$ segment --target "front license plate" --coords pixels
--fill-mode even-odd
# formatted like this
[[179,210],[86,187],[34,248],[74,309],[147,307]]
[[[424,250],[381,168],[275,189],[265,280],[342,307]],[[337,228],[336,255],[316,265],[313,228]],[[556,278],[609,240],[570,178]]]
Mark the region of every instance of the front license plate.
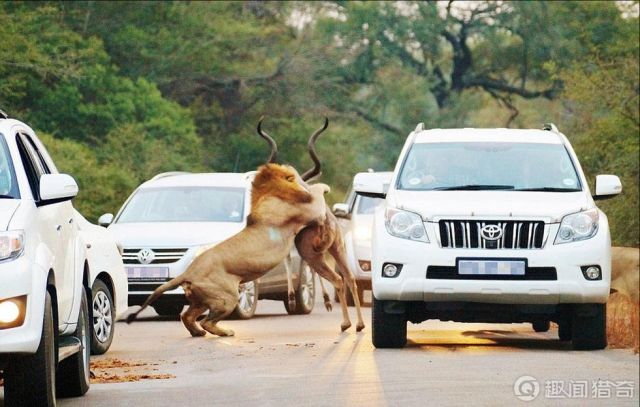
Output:
[[166,280],[169,276],[169,267],[126,267],[127,275],[129,280],[133,281],[138,280]]
[[459,260],[458,265],[458,273],[461,275],[525,275],[525,261],[514,261],[510,260],[508,261],[498,260]]

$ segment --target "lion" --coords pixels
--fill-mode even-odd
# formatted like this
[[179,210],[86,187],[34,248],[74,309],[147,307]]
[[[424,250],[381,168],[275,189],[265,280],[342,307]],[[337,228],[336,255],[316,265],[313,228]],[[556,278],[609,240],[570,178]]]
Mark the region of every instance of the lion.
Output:
[[[160,286],[152,293],[138,310],[127,318],[128,323],[133,322],[140,312],[156,300],[166,291],[182,286],[189,304],[188,308],[181,316],[182,322],[193,337],[204,336],[206,332],[220,336],[233,336],[234,331],[220,327],[216,324],[231,313],[237,304],[239,284],[259,278],[283,261],[293,247],[296,234],[305,226],[324,221],[326,214],[324,195],[330,188],[325,184],[307,185],[292,166],[267,163],[259,168],[252,183],[251,212],[247,219],[247,226],[237,234],[200,254],[182,274]],[[207,310],[209,314],[200,323],[196,320]]]

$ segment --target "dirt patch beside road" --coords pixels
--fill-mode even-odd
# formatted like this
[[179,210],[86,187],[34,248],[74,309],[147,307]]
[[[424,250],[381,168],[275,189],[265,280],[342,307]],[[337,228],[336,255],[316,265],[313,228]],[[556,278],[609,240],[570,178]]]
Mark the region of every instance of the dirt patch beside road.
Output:
[[[151,373],[160,369],[154,366],[160,366],[161,362],[125,361],[113,358],[101,359],[90,362],[90,379],[91,383],[110,383],[133,382],[144,380],[171,379],[176,375],[165,373]],[[178,363],[173,360],[172,364]]]

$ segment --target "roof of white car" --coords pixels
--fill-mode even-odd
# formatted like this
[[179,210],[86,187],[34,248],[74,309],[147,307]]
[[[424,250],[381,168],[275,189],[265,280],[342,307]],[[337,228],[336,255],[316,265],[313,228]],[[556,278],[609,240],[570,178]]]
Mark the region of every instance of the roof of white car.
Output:
[[509,142],[532,143],[557,144],[564,144],[561,135],[553,131],[533,129],[517,129],[497,128],[493,129],[465,128],[460,129],[436,129],[424,130],[418,133],[415,138],[413,143],[453,142]]
[[140,188],[155,188],[178,187],[246,187],[250,185],[250,173],[183,173],[174,175],[158,176],[154,179],[147,181],[140,186]]

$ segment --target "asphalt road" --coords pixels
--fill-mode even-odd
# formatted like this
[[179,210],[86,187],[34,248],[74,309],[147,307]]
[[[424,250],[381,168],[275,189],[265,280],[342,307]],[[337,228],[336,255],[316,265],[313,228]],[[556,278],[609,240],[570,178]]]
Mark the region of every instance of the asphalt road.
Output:
[[[403,350],[375,350],[370,341],[370,308],[365,309],[366,331],[339,333],[340,313],[335,307],[329,314],[319,302],[312,314],[305,316],[288,316],[280,302],[261,301],[256,318],[245,321],[225,321],[224,326],[235,330],[237,336],[229,338],[212,337],[191,338],[180,322],[160,318],[151,310],[142,315],[141,320],[131,325],[118,322],[113,346],[106,355],[92,358],[92,362],[102,364],[103,368],[93,367],[92,372],[101,377],[168,375],[168,379],[145,379],[133,382],[93,384],[88,394],[82,398],[59,400],[60,406],[215,406],[338,406],[487,405],[638,405],[639,356],[625,350],[609,350],[577,353],[555,339],[558,332],[534,333],[528,325],[457,324],[432,321],[409,327],[409,345]],[[522,398],[538,393],[532,402],[521,401],[514,392],[514,384],[522,376],[517,390]],[[124,366],[116,369],[103,367],[115,364],[109,358]]]

